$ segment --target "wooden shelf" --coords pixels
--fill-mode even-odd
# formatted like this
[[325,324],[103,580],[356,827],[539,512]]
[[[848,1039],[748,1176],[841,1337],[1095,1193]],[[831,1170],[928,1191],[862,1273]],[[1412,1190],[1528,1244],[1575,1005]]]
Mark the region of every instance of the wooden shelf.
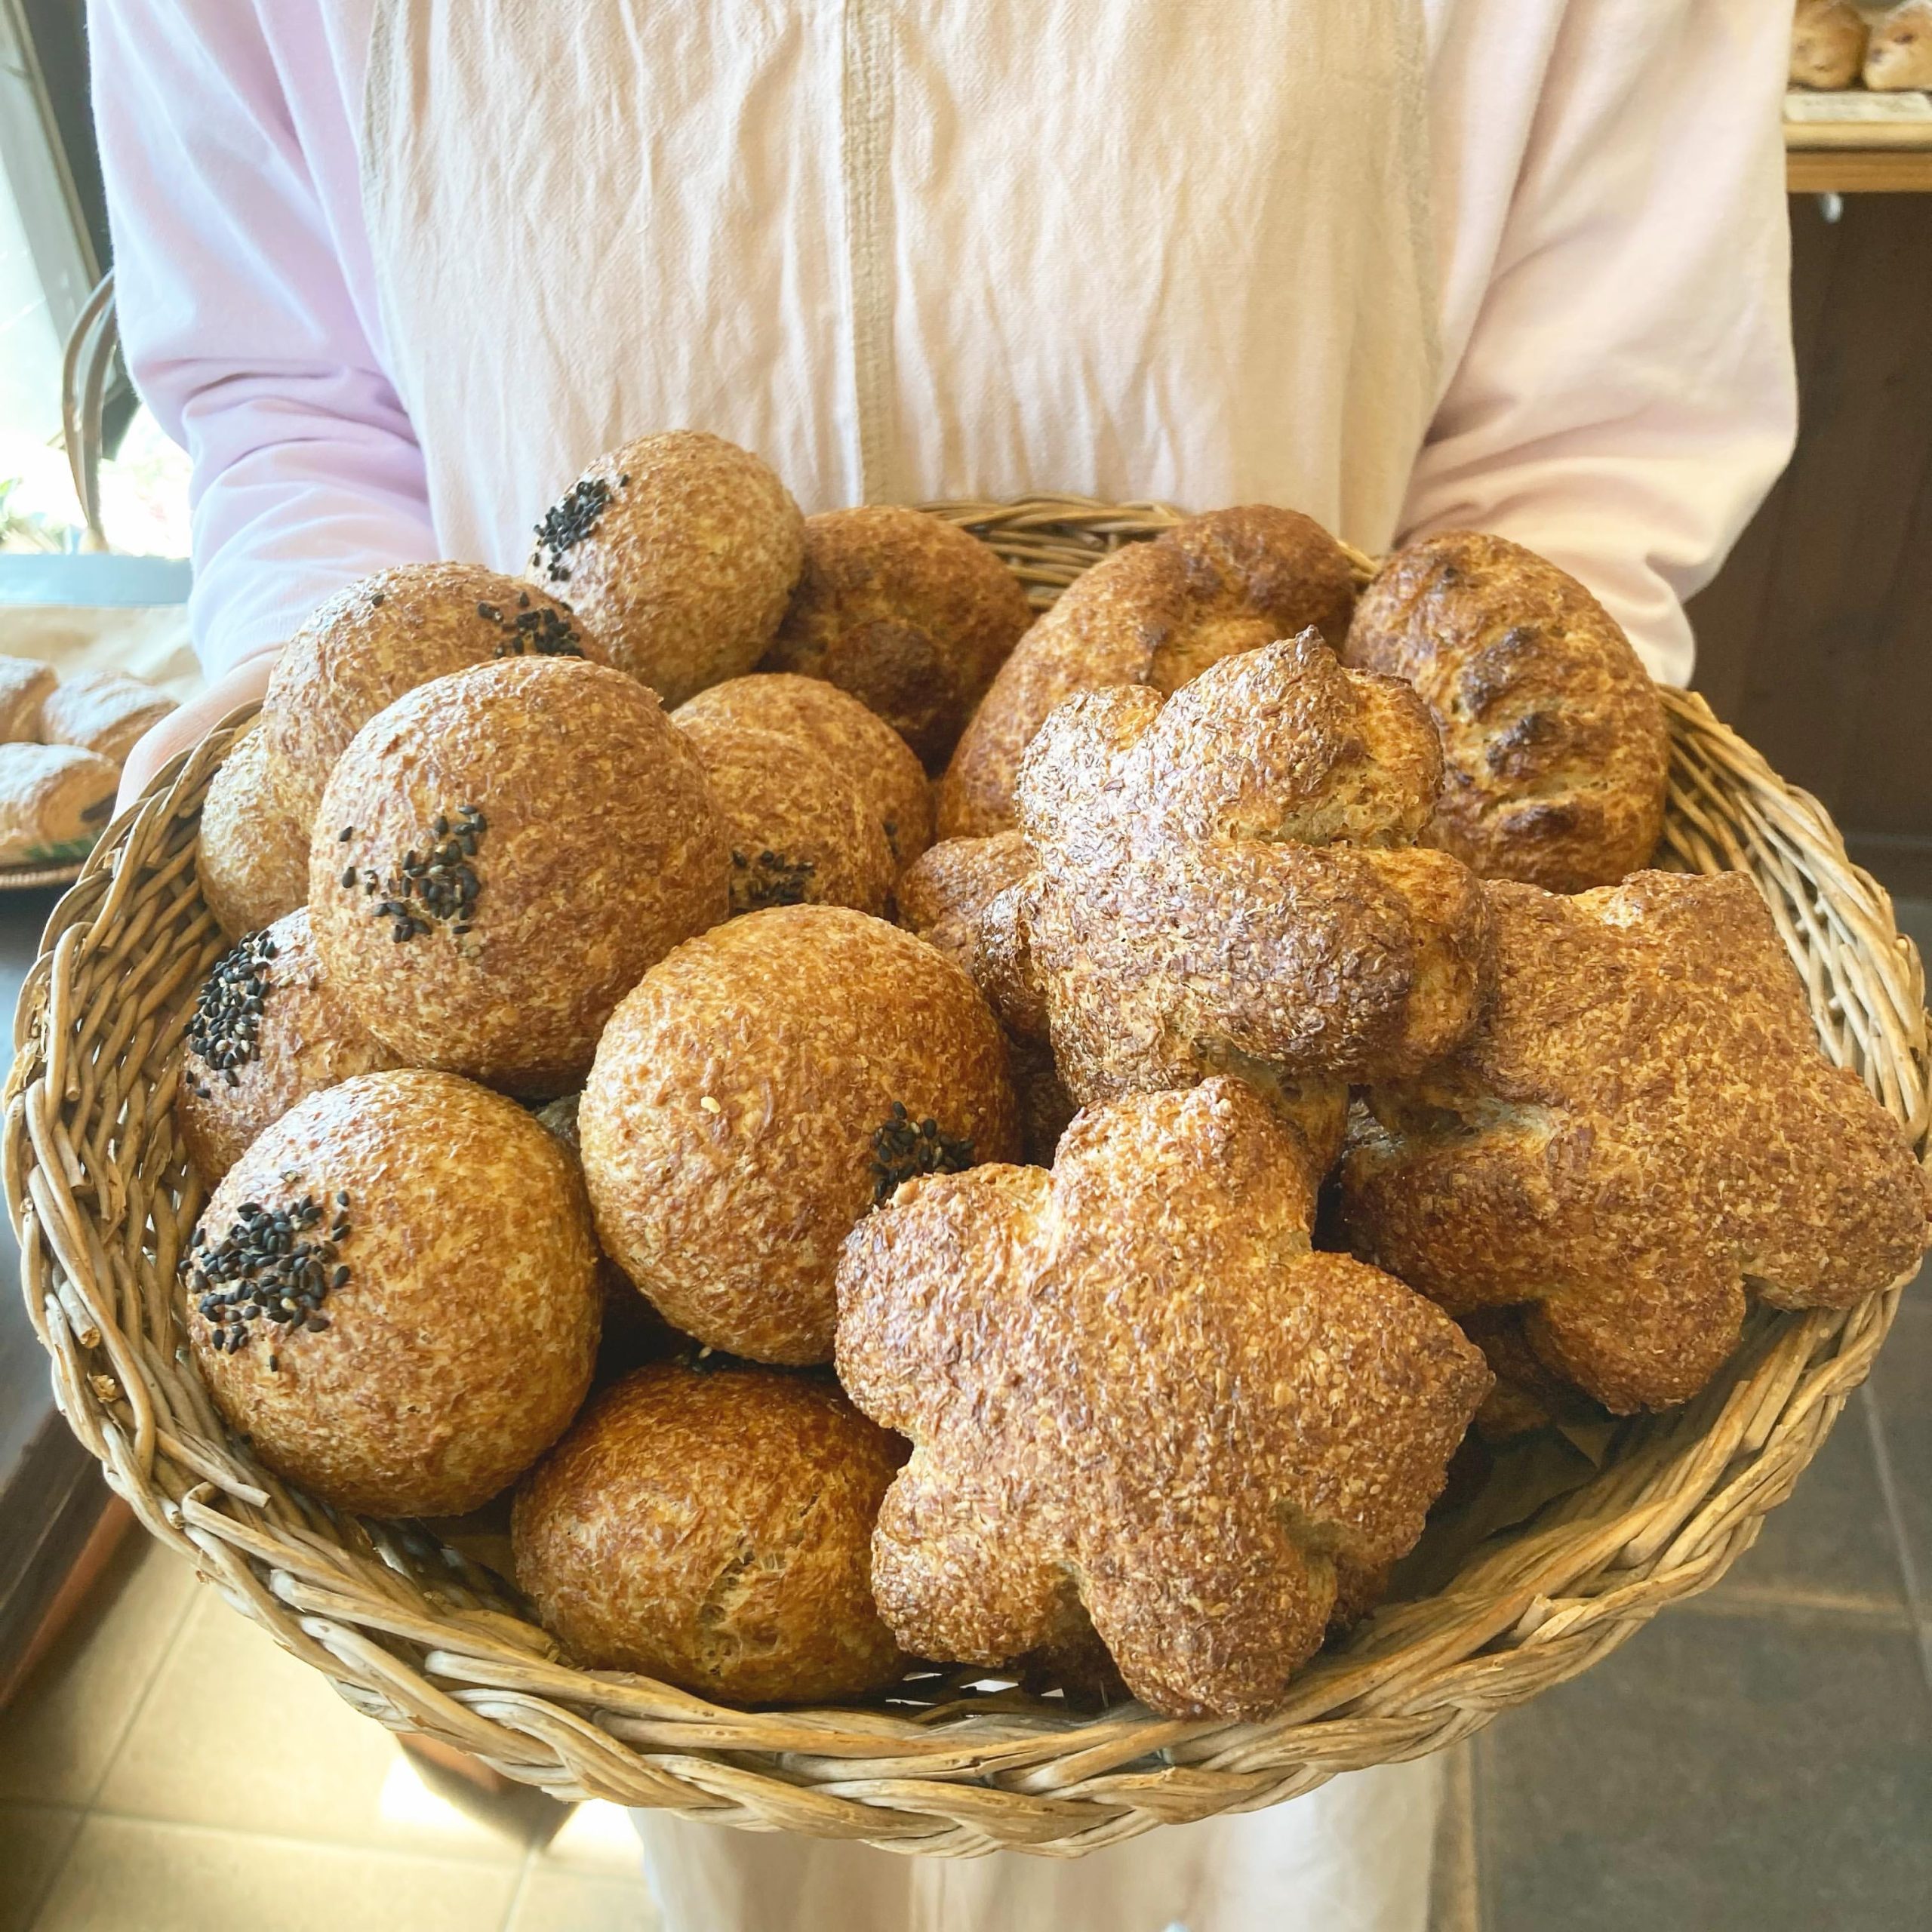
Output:
[[1932,193],[1932,148],[1898,147],[1883,149],[1791,148],[1787,153],[1787,183],[1793,193]]

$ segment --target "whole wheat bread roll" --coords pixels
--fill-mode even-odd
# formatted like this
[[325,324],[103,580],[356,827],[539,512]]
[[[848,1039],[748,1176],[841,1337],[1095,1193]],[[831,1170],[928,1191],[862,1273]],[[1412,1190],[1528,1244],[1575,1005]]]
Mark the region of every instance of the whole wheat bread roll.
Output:
[[679,429],[642,438],[597,459],[539,522],[529,571],[534,582],[565,598],[608,646],[613,663],[646,683],[673,708],[706,686],[749,672],[773,638],[803,564],[803,521],[797,505],[771,467],[750,453],[706,432]]
[[1019,1141],[1001,1031],[964,972],[931,947],[899,929],[841,907],[800,905],[751,913],[688,941],[645,974],[605,1030],[579,1112],[585,1172],[604,1246],[673,1324],[714,1346],[758,1360],[801,1364],[829,1358],[833,1324],[833,1276],[840,1242],[851,1225],[909,1174],[1014,1156]]
[[327,980],[317,954],[305,906],[241,940],[210,969],[186,1030],[175,1112],[189,1156],[207,1185],[216,1186],[260,1133],[306,1096],[359,1075],[398,1066],[396,1057],[368,1033]]
[[881,825],[857,782],[806,742],[772,731],[700,717],[679,724],[699,758],[731,851],[731,912],[734,915],[777,905],[814,903],[843,905],[875,915],[884,913],[891,896],[896,866]]
[[592,1239],[580,1185],[564,1151],[536,1121],[510,1101],[444,1073],[395,1070],[371,1073],[309,1095],[265,1131],[214,1192],[183,1265],[186,1327],[197,1365],[220,1411],[269,1469],[343,1509],[378,1516],[458,1515],[479,1506],[517,1477],[566,1427],[588,1389],[598,1334]]
[[1423,836],[1486,877],[1516,878],[1564,893],[1615,882],[1648,862],[1662,830],[1669,741],[1661,705],[1649,675],[1616,622],[1576,580],[1521,545],[1478,532],[1451,531],[1429,538],[1392,556],[1361,595],[1343,657],[1350,666],[1407,678],[1429,705],[1442,734],[1444,773],[1435,821]]
[[808,674],[849,691],[894,727],[929,769],[941,769],[975,707],[1034,616],[1023,589],[992,551],[960,528],[924,512],[894,505],[826,511],[805,519],[804,567],[783,620],[763,661],[766,670]]
[[268,926],[306,903],[309,888],[309,828],[290,817],[269,775],[266,742],[258,723],[233,743],[205,795],[200,822],[196,872],[205,900],[223,932],[233,942]]
[[746,1366],[701,1369],[664,1364],[642,1367],[598,1398],[519,1489],[512,1521],[516,1577],[546,1626],[586,1668],[638,1671],[704,1697],[743,1704],[817,1703],[864,1696],[897,1680],[903,1663],[874,1604],[869,1583],[869,1545],[880,1500],[903,1457],[901,1445],[857,1413],[835,1388],[817,1380]]
[[149,729],[178,708],[174,699],[138,678],[115,672],[81,672],[58,684],[42,700],[39,720],[41,736],[47,743],[76,745],[118,765],[124,763],[131,747]]
[[42,738],[41,718],[43,701],[56,685],[56,674],[52,666],[34,659],[0,656],[0,743],[36,743]]
[[334,764],[364,724],[400,697],[436,678],[506,657],[557,655],[606,663],[608,655],[566,605],[525,583],[475,565],[441,561],[396,567],[358,580],[318,608],[275,658],[260,723],[272,779],[290,816],[306,829],[312,827]]
[[1354,580],[1346,556],[1325,531],[1300,512],[1251,505],[1189,518],[1150,543],[1131,544],[1090,568],[1027,632],[1008,659],[961,738],[939,789],[938,830],[943,838],[988,835],[1014,825],[1014,792],[1021,756],[1054,706],[1077,692],[1139,684],[1171,694],[1221,659],[1315,627],[1337,650],[1344,640],[1354,602]]
[[1052,1171],[997,1165],[912,1180],[848,1237],[838,1272],[838,1374],[860,1409],[915,1443],[913,1458],[888,1490],[873,1542],[872,1588],[888,1627],[915,1655],[997,1667],[1078,1651],[1089,1619],[1133,1693],[1164,1715],[1261,1718],[1280,1706],[1291,1679],[1335,1621],[1367,1607],[1392,1563],[1412,1546],[1490,1378],[1480,1354],[1436,1309],[1389,1276],[1309,1245],[1315,1188],[1301,1143],[1243,1083],[1218,1076],[1187,1092],[1134,1096],[1081,1114],[1063,1138]]
[[1764,902],[1743,875],[1690,877],[1651,872],[1567,900],[1514,883],[1489,886],[1499,958],[1495,991],[1481,1025],[1460,1052],[1417,1079],[1371,1088],[1374,1125],[1357,1135],[1343,1165],[1343,1206],[1352,1247],[1457,1315],[1520,1306],[1529,1346],[1549,1367],[1617,1413],[1683,1402],[1703,1386],[1737,1344],[1749,1290],[1779,1308],[1844,1307],[1914,1269],[1927,1243],[1927,1182],[1899,1128],[1852,1074],[1826,1061],[1798,980]]
[[118,779],[118,768],[112,761],[75,746],[18,743],[0,743],[0,866],[30,865],[72,857],[76,848],[92,842],[110,819]]
[[519,657],[458,672],[411,691],[365,725],[335,766],[311,844],[310,902],[318,947],[328,975],[367,1028],[407,1061],[453,1070],[520,1094],[549,1098],[580,1083],[611,1013],[648,967],[682,939],[726,915],[729,856],[696,753],[644,685],[614,669],[562,657]]

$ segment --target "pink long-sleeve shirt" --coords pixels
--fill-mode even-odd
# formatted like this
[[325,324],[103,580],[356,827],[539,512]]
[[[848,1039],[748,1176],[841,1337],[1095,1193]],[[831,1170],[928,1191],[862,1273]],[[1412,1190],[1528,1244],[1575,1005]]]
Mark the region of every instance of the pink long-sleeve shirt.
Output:
[[[1755,0],[1424,0],[1441,391],[1400,518],[1402,537],[1469,525],[1514,537],[1574,571],[1608,605],[1660,678],[1687,681],[1694,651],[1681,601],[1707,580],[1788,457],[1795,426],[1780,113],[1789,20]],[[122,340],[141,393],[193,459],[194,632],[211,675],[285,638],[318,601],[372,569],[440,555],[416,434],[391,381],[363,206],[357,144],[372,0],[92,0],[95,112],[110,202]]]

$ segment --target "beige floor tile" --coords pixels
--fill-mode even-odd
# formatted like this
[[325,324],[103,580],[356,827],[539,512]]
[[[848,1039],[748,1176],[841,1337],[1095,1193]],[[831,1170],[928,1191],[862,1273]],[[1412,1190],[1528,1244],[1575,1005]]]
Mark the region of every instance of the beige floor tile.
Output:
[[538,1828],[553,1824],[555,1801],[534,1790],[496,1799],[418,1765],[386,1729],[346,1704],[320,1672],[281,1651],[270,1638],[211,1592],[197,1605],[99,1791],[98,1809],[121,1816],[517,1865]]
[[72,1807],[0,1805],[0,1932],[26,1932],[82,1822],[82,1813]]
[[0,1719],[0,1801],[84,1804],[90,1801],[192,1603],[201,1589],[189,1562],[138,1528],[131,1531],[94,1591]]
[[511,1868],[272,1839],[134,1820],[90,1816],[35,1927],[36,1932],[498,1932],[515,1890],[517,1873]]
[[641,1878],[631,1879],[544,1867],[534,1863],[504,1932],[657,1932],[663,1923],[648,1889]]
[[635,1879],[641,1872],[641,1847],[626,1810],[615,1804],[598,1801],[580,1803],[539,1854],[539,1862],[546,1866],[609,1876]]

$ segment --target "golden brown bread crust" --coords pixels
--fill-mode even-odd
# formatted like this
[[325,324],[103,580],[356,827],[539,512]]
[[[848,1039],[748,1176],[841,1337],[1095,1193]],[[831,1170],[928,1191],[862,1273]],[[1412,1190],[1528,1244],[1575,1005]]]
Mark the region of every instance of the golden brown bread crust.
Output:
[[1503,537],[1451,531],[1392,555],[1361,596],[1343,655],[1349,666],[1407,678],[1420,693],[1441,730],[1445,769],[1435,822],[1425,836],[1485,877],[1516,878],[1565,893],[1613,883],[1648,863],[1661,832],[1669,758],[1668,731],[1654,686],[1620,628],[1581,584],[1546,560]]
[[686,943],[646,974],[605,1031],[580,1111],[585,1169],[603,1244],[672,1323],[712,1346],[758,1360],[803,1364],[829,1358],[833,1329],[833,1277],[841,1240],[894,1175],[937,1164],[1012,1158],[1018,1147],[1016,1111],[1000,1029],[961,970],[911,934],[841,907],[798,906],[749,914]]
[[1131,544],[1089,569],[1026,633],[1008,660],[961,738],[940,787],[937,827],[941,838],[983,835],[1013,826],[1016,777],[1026,749],[1055,706],[1076,692],[1140,684],[1171,694],[1223,658],[1314,627],[1339,650],[1354,605],[1354,582],[1346,556],[1321,527],[1297,511],[1251,505],[1189,518],[1150,543]]
[[398,566],[358,580],[318,608],[275,659],[260,721],[269,769],[285,808],[306,832],[312,829],[328,777],[343,752],[368,719],[412,689],[460,670],[510,657],[561,654],[608,663],[608,654],[565,605],[527,583],[475,565],[445,561]]
[[45,697],[54,688],[57,678],[53,667],[38,660],[0,655],[0,742],[36,742],[41,739],[41,711]]
[[113,762],[76,746],[9,742],[0,744],[0,864],[12,866],[75,855],[62,849],[94,841],[112,817],[119,769]]
[[1851,1073],[1828,1064],[1770,914],[1748,878],[1647,873],[1568,900],[1513,883],[1490,886],[1500,959],[1495,993],[1483,1023],[1462,1051],[1418,1080],[1371,1091],[1376,1125],[1352,1146],[1343,1166],[1343,1207],[1354,1249],[1460,1315],[1486,1307],[1527,1305],[1527,1338],[1544,1364],[1619,1413],[1684,1401],[1703,1386],[1737,1345],[1748,1285],[1780,1308],[1847,1305],[1915,1266],[1927,1238],[1925,1179],[1897,1126]]
[[[405,1070],[371,1073],[309,1095],[260,1136],[210,1198],[185,1267],[183,1315],[197,1364],[219,1410],[269,1468],[346,1510],[385,1516],[459,1514],[478,1506],[521,1473],[565,1429],[587,1390],[598,1335],[592,1237],[583,1191],[568,1157],[540,1125],[511,1101],[445,1074]],[[207,1303],[210,1244],[226,1253],[248,1203],[274,1214],[307,1200],[319,1211],[288,1239],[321,1244],[315,1276],[327,1287],[312,1316],[277,1324],[266,1315],[225,1327],[248,1338],[238,1348],[218,1349]]]
[[1873,23],[1861,72],[1866,87],[1877,91],[1932,88],[1932,0],[1904,0],[1904,4],[1894,5]]
[[286,812],[269,778],[266,741],[258,724],[234,743],[205,794],[201,816],[196,872],[205,899],[224,934],[232,941],[260,930],[304,904],[308,897],[309,836]]
[[881,824],[859,784],[808,743],[773,731],[699,716],[681,724],[704,768],[710,796],[724,827],[731,857],[730,907],[734,915],[774,905],[817,903],[844,905],[875,915],[884,914],[892,894],[895,866]]
[[261,1132],[307,1095],[356,1075],[398,1066],[396,1057],[365,1030],[328,982],[314,945],[306,908],[300,908],[242,940],[210,970],[185,1044],[175,1112],[189,1156],[208,1186],[216,1186]]
[[598,458],[537,525],[531,579],[568,601],[608,649],[612,663],[647,684],[672,709],[707,685],[749,672],[775,632],[803,563],[803,521],[797,505],[774,471],[756,456],[707,432],[680,429],[641,438]]
[[1451,857],[1404,844],[1426,820],[1438,772],[1434,730],[1416,696],[1399,681],[1347,672],[1313,632],[1225,660],[1171,698],[1134,685],[1079,695],[1056,712],[1026,755],[1019,790],[1023,832],[1038,863],[1024,911],[1028,957],[1044,992],[1055,1054],[1069,1089],[1083,1104],[1232,1071],[1257,1084],[1326,1082],[1320,1116],[1338,1134],[1341,1097],[1332,1084],[1420,1069],[1467,1035],[1491,967],[1488,919],[1478,883]]
[[[694,751],[646,688],[614,669],[563,658],[525,657],[466,670],[408,693],[359,731],[331,775],[311,851],[310,907],[324,966],[367,1028],[411,1063],[444,1067],[521,1094],[553,1096],[581,1081],[606,1020],[647,968],[682,939],[726,916],[729,854]],[[424,909],[433,878],[405,894],[407,864],[429,864],[443,854],[443,912]],[[481,816],[465,853],[466,806]]]
[[878,505],[821,512],[805,519],[804,566],[785,617],[764,660],[764,669],[821,678],[854,694],[893,725],[931,770],[941,769],[974,708],[1034,616],[1022,586],[991,549],[961,528],[918,509]]
[[76,745],[118,765],[122,764],[135,743],[151,728],[178,708],[174,699],[138,678],[118,672],[79,672],[54,687],[42,700],[39,718],[40,735],[46,743]]
[[774,731],[817,749],[863,787],[879,820],[897,864],[903,866],[918,858],[932,841],[931,786],[916,755],[896,731],[851,695],[823,680],[788,673],[755,673],[710,687],[678,707],[672,720],[683,726],[702,718]]
[[1358,1604],[1413,1542],[1490,1377],[1478,1353],[1447,1319],[1395,1280],[1308,1244],[1314,1190],[1299,1142],[1242,1082],[1217,1076],[1186,1092],[1132,1097],[1083,1113],[1066,1133],[1053,1171],[998,1166],[913,1180],[851,1233],[838,1272],[838,1373],[860,1409],[914,1441],[913,1458],[888,1491],[873,1543],[873,1588],[888,1625],[914,1654],[995,1666],[1055,1645],[1082,1607],[1135,1694],[1164,1714],[1259,1718],[1279,1706],[1291,1675],[1319,1645],[1340,1595]]
[[822,1702],[863,1696],[896,1681],[903,1661],[873,1604],[869,1581],[869,1542],[880,1500],[903,1458],[903,1446],[857,1414],[836,1389],[817,1380],[742,1366],[702,1370],[664,1363],[640,1369],[597,1398],[519,1491],[512,1519],[516,1577],[544,1625],[584,1667],[638,1671],[706,1697],[748,1705]]
[[1793,85],[1835,91],[1848,87],[1857,82],[1866,55],[1868,26],[1850,0],[1797,0],[1792,35],[1789,78]]

